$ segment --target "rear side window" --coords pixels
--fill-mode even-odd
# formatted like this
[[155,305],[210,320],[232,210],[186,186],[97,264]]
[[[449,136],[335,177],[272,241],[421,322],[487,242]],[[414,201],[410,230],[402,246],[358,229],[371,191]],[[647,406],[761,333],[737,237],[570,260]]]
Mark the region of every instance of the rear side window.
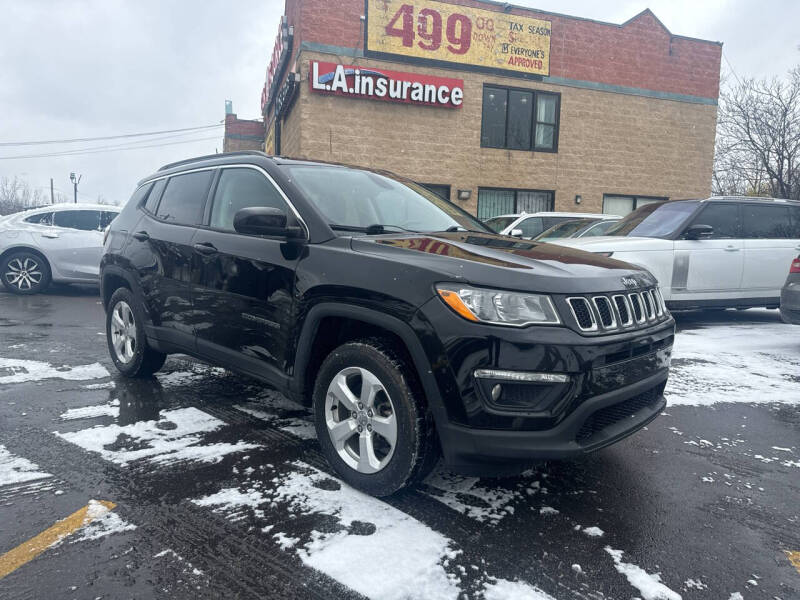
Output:
[[743,214],[744,237],[748,239],[785,239],[793,237],[788,206],[779,206],[748,204],[744,204],[742,208]]
[[23,220],[26,222],[29,223],[44,225],[52,225],[53,219],[53,213],[50,212],[46,213],[42,213],[30,216]]
[[243,208],[256,207],[269,207],[287,211],[287,206],[277,189],[258,171],[247,168],[224,169],[221,175],[216,189],[210,225],[215,228],[233,231],[234,215]]
[[738,206],[734,204],[709,203],[699,215],[694,219],[693,224],[701,224],[713,227],[713,232],[709,239],[724,239],[737,238],[741,237]]
[[67,210],[54,213],[54,225],[60,227],[85,231],[95,231],[100,229],[100,211],[94,210]]
[[101,214],[100,224],[100,228],[103,229],[110,225],[113,220],[117,217],[119,213],[112,211],[103,211]]
[[145,209],[152,214],[155,214],[157,205],[166,184],[167,179],[161,179],[154,184],[147,198],[145,205]]
[[189,225],[196,225],[202,222],[204,208],[213,171],[209,170],[174,176],[169,179],[155,215],[168,222]]
[[134,205],[139,205],[146,196],[148,192],[152,186],[152,184],[146,184],[137,188],[132,195],[128,202]]

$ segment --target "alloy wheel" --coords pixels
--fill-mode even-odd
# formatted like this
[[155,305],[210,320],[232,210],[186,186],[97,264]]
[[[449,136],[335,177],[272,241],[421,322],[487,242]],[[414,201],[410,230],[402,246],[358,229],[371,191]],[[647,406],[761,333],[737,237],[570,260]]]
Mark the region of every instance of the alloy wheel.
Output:
[[128,363],[135,357],[137,338],[135,321],[131,307],[124,301],[119,301],[113,308],[110,327],[112,345],[119,361],[123,363]]
[[44,276],[38,261],[28,256],[23,259],[19,258],[15,258],[9,261],[6,265],[5,279],[10,285],[15,287],[21,291],[28,291],[35,287],[40,285]]
[[361,367],[349,367],[340,371],[332,380],[328,387],[325,403],[325,417],[328,433],[335,449],[340,457],[346,464],[360,473],[371,474],[382,470],[391,460],[397,441],[398,427],[393,405],[385,387],[373,373]]

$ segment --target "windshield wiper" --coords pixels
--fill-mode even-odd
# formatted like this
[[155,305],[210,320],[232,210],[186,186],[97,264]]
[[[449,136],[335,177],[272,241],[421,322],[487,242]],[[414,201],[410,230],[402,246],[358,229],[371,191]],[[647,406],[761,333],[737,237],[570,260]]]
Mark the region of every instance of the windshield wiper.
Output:
[[453,225],[442,231],[433,231],[429,233],[439,233],[443,232],[448,233],[461,231],[465,232],[482,233],[489,233],[485,231],[473,229],[469,229],[459,225]]
[[357,232],[363,232],[369,235],[376,235],[386,232],[387,228],[394,228],[403,232],[420,233],[416,230],[408,229],[398,225],[386,224],[373,224],[366,226],[356,226],[337,224],[329,224],[330,229]]

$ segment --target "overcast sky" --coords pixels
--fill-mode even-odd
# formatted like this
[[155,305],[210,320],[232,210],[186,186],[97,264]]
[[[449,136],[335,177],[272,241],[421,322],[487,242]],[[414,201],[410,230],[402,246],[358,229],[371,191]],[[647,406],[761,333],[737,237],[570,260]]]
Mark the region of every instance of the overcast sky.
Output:
[[[231,99],[240,118],[257,118],[265,71],[284,4],[283,0],[235,0],[223,1],[87,0],[82,2],[30,0],[0,0],[0,12],[4,20],[0,49],[0,143],[90,137],[176,129],[216,124],[224,118],[224,100]],[[780,76],[800,61],[799,43],[800,2],[789,0],[636,0],[600,3],[594,0],[521,0],[516,3],[541,9],[619,23],[649,7],[673,33],[724,42],[724,54],[740,77]],[[141,145],[170,144],[159,147],[120,151],[103,148],[131,140],[20,147],[0,146],[0,176],[19,176],[49,193],[49,179],[53,176],[56,189],[71,196],[70,171],[82,174],[79,201],[93,201],[100,195],[117,204],[128,198],[137,180],[167,162],[221,150],[222,127],[145,142]],[[102,148],[93,154],[7,160],[8,156],[39,154],[87,148]]]

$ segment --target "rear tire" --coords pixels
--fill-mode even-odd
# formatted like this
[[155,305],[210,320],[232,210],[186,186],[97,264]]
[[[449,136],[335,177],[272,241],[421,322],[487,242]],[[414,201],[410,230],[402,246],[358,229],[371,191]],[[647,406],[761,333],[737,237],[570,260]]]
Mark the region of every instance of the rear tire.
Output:
[[118,371],[127,377],[149,377],[159,370],[163,366],[167,355],[156,351],[148,345],[144,328],[144,316],[140,304],[130,290],[126,288],[119,288],[114,293],[109,302],[106,314],[106,334],[109,353]]
[[[374,496],[387,496],[419,481],[429,473],[438,458],[438,448],[433,421],[413,370],[391,345],[380,339],[367,339],[344,344],[331,352],[320,367],[313,394],[315,425],[323,454],[341,477],[352,486]],[[350,393],[342,391],[344,385]]]
[[30,295],[42,292],[48,287],[51,281],[51,270],[49,264],[41,255],[28,251],[22,250],[8,254],[0,263],[0,278],[6,290],[19,295]]

